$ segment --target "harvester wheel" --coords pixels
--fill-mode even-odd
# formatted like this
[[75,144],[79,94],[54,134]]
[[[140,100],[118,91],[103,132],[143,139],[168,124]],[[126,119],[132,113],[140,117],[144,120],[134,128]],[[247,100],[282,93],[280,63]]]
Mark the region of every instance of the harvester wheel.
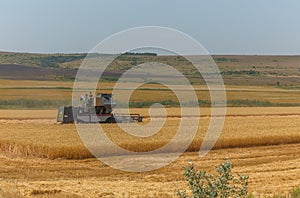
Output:
[[142,122],[142,117],[138,117],[137,121],[138,119],[138,122]]
[[116,121],[114,117],[109,117],[106,121],[106,123],[116,123]]

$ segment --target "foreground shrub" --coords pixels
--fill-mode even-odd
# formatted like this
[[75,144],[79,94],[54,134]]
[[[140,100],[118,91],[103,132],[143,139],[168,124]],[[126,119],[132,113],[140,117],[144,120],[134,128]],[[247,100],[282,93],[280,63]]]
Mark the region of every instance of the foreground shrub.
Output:
[[234,177],[231,172],[233,165],[226,158],[225,162],[216,167],[217,176],[208,173],[204,170],[199,170],[201,171],[194,170],[194,166],[191,162],[189,166],[184,167],[184,175],[187,182],[190,190],[191,196],[188,196],[187,190],[180,191],[176,189],[176,195],[182,198],[207,198],[218,197],[222,198],[233,197],[247,197],[248,191],[247,186],[248,188],[248,176],[244,176],[239,174],[237,178]]
[[294,189],[292,193],[292,197],[295,198],[300,198],[300,187],[298,187]]

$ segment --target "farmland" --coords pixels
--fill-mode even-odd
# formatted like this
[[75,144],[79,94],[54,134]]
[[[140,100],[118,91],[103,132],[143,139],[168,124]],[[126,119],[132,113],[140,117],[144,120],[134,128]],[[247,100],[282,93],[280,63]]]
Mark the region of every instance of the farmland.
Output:
[[[1,95],[0,106],[3,109],[33,109],[44,109],[55,108],[60,105],[71,105],[72,91],[73,82],[45,81],[27,81],[0,80],[0,97]],[[228,106],[299,106],[300,102],[300,89],[288,89],[280,87],[256,86],[240,86],[226,85],[227,102]],[[148,107],[150,103],[166,101],[171,101],[177,106],[177,99],[172,90],[166,89],[166,87],[153,84],[146,84],[134,91],[131,100],[133,103],[133,107]],[[200,105],[209,106],[210,100],[209,90],[206,86],[200,85],[194,85],[194,91],[198,98]],[[105,82],[98,84],[97,92],[111,93],[114,83]],[[120,90],[119,92],[121,95],[123,91],[125,94],[127,90]]]
[[268,146],[258,147],[225,149],[212,151],[204,158],[199,158],[196,153],[186,153],[173,163],[166,167],[155,171],[143,173],[128,173],[116,170],[109,167],[95,159],[75,160],[64,160],[62,159],[50,160],[35,158],[12,158],[0,157],[1,164],[5,165],[0,169],[1,179],[0,188],[2,189],[1,193],[5,193],[14,197],[21,194],[27,197],[44,197],[48,196],[55,197],[140,197],[173,197],[175,188],[185,188],[185,183],[182,177],[182,166],[185,166],[189,160],[193,160],[198,168],[204,168],[211,171],[215,165],[223,161],[225,156],[230,157],[235,165],[235,171],[243,174],[247,174],[251,177],[249,188],[256,195],[279,193],[286,193],[299,184],[299,153],[297,150],[300,144],[293,144],[289,145]]
[[[45,112],[44,116],[40,116],[43,112],[32,113],[35,111],[29,111],[26,117],[26,111],[20,111],[22,116],[17,119],[11,115],[9,116],[10,111],[0,111],[8,115],[1,118],[0,135],[2,151],[22,156],[54,158],[59,158],[80,159],[92,157],[82,144],[78,136],[74,125],[63,125],[55,124],[54,116],[56,112]],[[222,133],[214,148],[219,149],[238,147],[242,147],[296,143],[300,142],[299,126],[300,120],[299,112],[300,108],[290,108],[290,110],[283,108],[277,109],[275,114],[272,115],[272,109],[265,108],[264,111],[247,108],[234,108],[229,110]],[[103,129],[111,140],[125,149],[137,152],[147,152],[158,148],[168,143],[175,134],[179,125],[180,119],[176,117],[179,109],[174,108],[169,110],[168,117],[164,126],[161,130],[154,135],[148,138],[139,138],[125,133],[116,125],[102,125]],[[209,109],[205,109],[201,118],[197,134],[194,140],[188,149],[191,152],[199,150],[202,141],[206,132],[210,120],[209,113]],[[183,129],[185,133],[189,133],[189,129],[192,124],[198,124],[190,117],[190,121]],[[138,110],[133,112],[140,112],[147,115],[144,109]],[[144,124],[145,126],[150,119],[145,119]],[[239,112],[243,110],[243,114],[237,113],[233,111]],[[34,140],[39,137],[38,143]],[[54,117],[49,119],[50,114]]]
[[[42,54],[10,53],[0,52],[0,166],[0,197],[174,197],[174,190],[186,188],[182,167],[193,161],[196,167],[211,171],[228,156],[235,167],[233,171],[250,176],[249,191],[257,197],[278,194],[286,194],[296,187],[300,186],[300,150],[300,105],[299,56],[239,56],[219,55],[213,57],[220,69],[225,83],[228,107],[223,130],[213,149],[204,157],[199,157],[198,152],[211,120],[210,93],[199,77],[180,57],[152,56],[140,55],[134,58],[130,55],[122,56],[112,64],[107,74],[111,76],[99,82],[96,92],[112,93],[115,81],[115,77],[133,65],[155,60],[173,65],[181,70],[191,81],[199,102],[200,116],[199,126],[195,120],[199,116],[190,114],[187,123],[182,127],[185,134],[190,133],[191,126],[197,126],[197,133],[187,150],[176,160],[167,166],[153,171],[141,173],[130,173],[114,169],[94,158],[81,141],[74,124],[56,124],[57,106],[71,104],[73,81],[84,54],[65,55],[61,54],[50,55]],[[116,124],[106,124],[100,125],[108,138],[122,148],[136,152],[145,152],[160,148],[171,140],[177,132],[181,118],[179,104],[174,92],[166,87],[155,83],[142,85],[134,91],[130,99],[130,113],[138,113],[145,117],[142,126],[146,126],[151,122],[156,123],[165,119],[164,127],[150,137],[137,137],[126,133]],[[157,102],[165,103],[167,115],[166,119],[159,116],[150,118],[148,107]],[[158,163],[159,159],[163,159],[169,154],[177,151],[175,147],[163,153],[156,154],[154,163]],[[112,149],[105,147],[105,158],[119,156]],[[130,166],[132,162],[124,160],[119,163]],[[118,94],[124,93],[129,90],[123,89]],[[178,64],[178,60],[183,66]]]
[[[295,87],[299,88],[300,84],[298,79],[300,75],[299,64],[300,56],[261,56],[216,55],[212,56],[219,68],[226,85],[261,86],[280,86],[288,88]],[[86,54],[41,54],[19,53],[14,53],[0,52],[0,79],[36,80],[61,81],[66,82],[74,80],[77,70],[80,66]],[[200,74],[184,57],[176,56],[131,55],[130,55],[122,54],[109,65],[102,81],[116,81],[123,72],[137,65],[147,62],[157,62],[166,64],[172,66],[187,77],[192,84],[205,84]]]
[[[251,179],[249,188],[251,192],[258,194],[285,193],[299,184],[299,148],[300,136],[299,132],[300,122],[299,107],[270,107],[244,108],[229,108],[223,131],[214,149],[205,158],[199,158],[196,152],[199,148],[209,121],[210,108],[203,108],[198,131],[195,139],[185,154],[168,166],[158,170],[145,173],[127,173],[113,169],[94,159],[83,145],[78,136],[74,125],[65,125],[55,124],[56,110],[1,110],[0,127],[1,163],[6,165],[1,169],[0,174],[4,181],[0,182],[0,189],[5,189],[7,194],[17,194],[28,196],[42,196],[49,195],[58,197],[71,195],[80,197],[85,196],[134,196],[147,197],[151,196],[174,197],[174,185],[180,187],[185,186],[181,175],[183,166],[191,159],[198,167],[212,170],[215,164],[221,162],[225,157],[229,157],[235,165],[237,172],[249,175]],[[169,116],[162,131],[146,139],[137,138],[122,132],[118,126],[113,124],[101,125],[110,139],[122,147],[134,151],[149,151],[164,145],[174,134],[178,125],[179,118],[175,118],[179,112],[179,108],[171,108],[167,110]],[[131,110],[146,115],[147,109],[139,108]],[[272,182],[267,178],[272,175]],[[163,153],[156,157],[163,157]],[[144,125],[150,120],[146,119]],[[84,185],[84,189],[78,186]]]

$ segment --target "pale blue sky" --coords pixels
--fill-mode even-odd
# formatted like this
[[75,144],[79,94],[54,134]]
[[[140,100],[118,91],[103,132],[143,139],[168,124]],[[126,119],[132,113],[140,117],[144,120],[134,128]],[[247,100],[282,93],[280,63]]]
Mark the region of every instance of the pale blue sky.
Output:
[[0,0],[0,51],[45,52],[88,52],[99,42],[113,33],[132,27],[153,25],[174,28],[186,33],[198,40],[211,54],[300,54],[300,0],[294,0],[189,0],[185,1],[169,0],[153,0],[149,1],[135,0],[54,0]]

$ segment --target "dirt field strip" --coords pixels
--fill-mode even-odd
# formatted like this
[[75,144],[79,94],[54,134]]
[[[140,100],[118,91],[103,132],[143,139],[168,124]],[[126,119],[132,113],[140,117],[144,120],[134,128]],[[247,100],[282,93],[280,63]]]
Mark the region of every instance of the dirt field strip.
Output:
[[[258,115],[296,115],[300,114],[300,107],[227,107],[227,116],[234,116],[249,115],[253,116]],[[49,110],[0,110],[0,119],[48,119],[56,119],[57,109],[53,109]],[[144,116],[149,116],[149,108],[131,108],[130,111],[132,113],[138,113]],[[180,108],[166,108],[167,114],[169,116],[176,116],[180,115]],[[211,115],[211,109],[206,107],[200,107],[200,116],[207,116]],[[190,115],[193,116],[195,115]]]
[[[259,117],[274,116],[300,116],[300,113],[287,113],[285,114],[255,114],[251,114],[235,115],[230,115],[226,114],[225,117]],[[166,117],[169,118],[187,118],[204,117],[224,117],[223,115],[208,115],[192,116],[194,115],[188,116],[174,115],[170,115]],[[145,118],[164,118],[164,116],[142,116]]]

